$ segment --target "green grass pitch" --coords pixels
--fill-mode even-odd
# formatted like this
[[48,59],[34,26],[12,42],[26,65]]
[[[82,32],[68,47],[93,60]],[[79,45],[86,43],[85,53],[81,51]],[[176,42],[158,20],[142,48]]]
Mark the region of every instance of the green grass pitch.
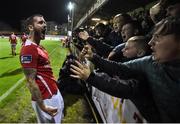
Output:
[[[32,111],[31,107],[30,98],[30,94],[26,86],[25,79],[13,92],[0,102],[0,122],[35,122],[34,115],[28,114],[30,113],[34,114]],[[20,40],[18,40],[17,49],[16,48],[17,55],[13,57],[11,54],[11,50],[9,42],[7,38],[1,38],[0,41],[0,96],[1,96],[8,91],[12,87],[21,79],[24,77],[19,60],[19,54],[21,46]],[[43,45],[46,49],[48,51],[51,63],[51,66],[53,70],[54,75],[57,80],[58,76],[59,70],[65,58],[67,53],[67,49],[61,47],[61,45],[60,41],[44,40],[45,41],[41,41],[41,45]],[[21,117],[23,113],[27,113],[25,117]]]

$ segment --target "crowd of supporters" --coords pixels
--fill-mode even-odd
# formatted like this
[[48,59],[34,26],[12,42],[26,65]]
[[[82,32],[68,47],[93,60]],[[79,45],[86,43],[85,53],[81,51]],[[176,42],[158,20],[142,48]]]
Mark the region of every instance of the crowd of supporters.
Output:
[[180,122],[180,69],[180,1],[174,0],[161,0],[150,8],[150,10],[139,13],[135,13],[131,16],[126,13],[120,13],[114,16],[113,21],[113,26],[105,25],[101,23],[97,24],[93,30],[76,30],[74,38],[75,44],[85,58],[85,60],[89,60],[94,64],[95,68],[92,70],[88,65],[81,61],[76,61],[71,64],[71,77],[83,80],[89,85],[91,85],[109,94],[120,98],[129,99],[134,103],[144,117],[149,122]]

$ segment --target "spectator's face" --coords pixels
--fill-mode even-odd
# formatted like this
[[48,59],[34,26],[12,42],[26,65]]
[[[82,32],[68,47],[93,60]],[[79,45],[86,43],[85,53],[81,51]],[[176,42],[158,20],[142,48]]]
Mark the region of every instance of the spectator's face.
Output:
[[125,22],[124,23],[124,18],[121,16],[117,16],[119,17],[115,17],[113,20],[113,27],[115,32],[120,32],[122,28],[122,26],[123,26]]
[[43,17],[35,16],[34,18],[33,27],[34,28],[32,28],[34,32],[34,36],[37,38],[42,39],[40,40],[45,39],[46,26],[46,22]]
[[133,42],[129,41],[131,42],[126,42],[125,46],[122,50],[123,54],[124,57],[131,58],[137,57],[138,53],[138,48],[137,50],[136,44],[137,43]]
[[135,35],[135,31],[134,27],[130,24],[125,24],[122,28],[121,34],[122,36],[123,42],[125,42],[131,37]]
[[150,45],[153,52],[152,53],[153,59],[161,63],[161,62],[165,62],[173,60],[180,58],[180,39],[176,40],[178,39],[172,34],[161,36],[163,35],[158,35],[156,32],[153,37],[149,43],[149,45]]
[[177,4],[169,6],[167,9],[167,11],[166,15],[169,16],[176,16],[180,17],[180,3],[177,3]]

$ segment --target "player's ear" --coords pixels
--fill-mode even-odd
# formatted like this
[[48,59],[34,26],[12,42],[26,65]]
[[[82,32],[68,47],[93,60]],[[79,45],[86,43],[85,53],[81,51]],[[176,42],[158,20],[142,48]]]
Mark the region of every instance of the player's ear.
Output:
[[32,25],[28,25],[29,32],[30,31],[34,30],[33,29],[33,26]]

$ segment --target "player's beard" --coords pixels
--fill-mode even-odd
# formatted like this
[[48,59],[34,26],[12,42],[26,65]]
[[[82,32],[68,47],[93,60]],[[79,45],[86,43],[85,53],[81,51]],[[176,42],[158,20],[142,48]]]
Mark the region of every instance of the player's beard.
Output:
[[35,31],[34,34],[34,36],[38,39],[42,40],[45,39],[45,31]]

